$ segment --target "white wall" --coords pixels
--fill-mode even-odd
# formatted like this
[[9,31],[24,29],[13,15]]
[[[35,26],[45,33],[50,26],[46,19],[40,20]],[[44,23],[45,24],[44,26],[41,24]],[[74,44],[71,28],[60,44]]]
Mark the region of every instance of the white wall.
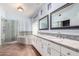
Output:
[[[67,3],[52,3],[52,7],[48,12],[47,7],[48,4],[44,4],[40,9],[38,13],[38,16],[34,19],[31,21],[35,22],[40,20],[38,19],[40,19],[46,15],[49,15],[49,18],[50,19],[50,14],[52,12],[58,8],[64,5],[65,4]],[[75,35],[79,35],[79,30],[77,29],[73,29],[69,30],[71,29],[67,29],[57,30],[59,29],[55,30],[51,30],[50,27],[49,25],[49,28],[49,30],[39,30],[36,32],[40,32],[53,33],[59,33],[59,31],[62,35],[63,34]],[[43,10],[43,14],[41,16],[40,14],[40,10]],[[76,22],[75,20],[71,22],[73,22],[75,21],[75,23],[72,24],[76,24]],[[49,23],[50,26],[50,20],[49,19]],[[35,24],[34,22],[33,25]],[[79,5],[79,4],[78,3],[78,5]],[[78,24],[78,23],[77,22],[77,24]],[[37,28],[38,30],[38,27]]]
[[[18,24],[19,26],[18,27],[20,27],[18,28],[19,29],[19,31],[31,31],[31,19],[25,14],[26,12],[25,10],[23,12],[20,12],[16,9],[16,6],[14,4],[6,4],[6,3],[0,4],[3,9],[1,12],[2,13],[2,11],[5,13],[5,16],[4,15],[2,17],[4,17],[5,19],[7,19],[7,20],[18,20]],[[3,10],[4,10],[4,11]]]
[[18,25],[19,32],[20,31],[31,31],[31,19],[25,15],[21,12],[15,11],[8,11],[10,10],[6,11],[6,18],[10,20],[17,20],[18,22],[19,27]]

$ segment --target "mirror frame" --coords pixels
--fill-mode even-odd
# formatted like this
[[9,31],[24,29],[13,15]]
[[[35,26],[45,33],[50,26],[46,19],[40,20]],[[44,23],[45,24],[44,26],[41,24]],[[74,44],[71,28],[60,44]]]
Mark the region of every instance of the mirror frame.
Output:
[[50,29],[79,29],[79,26],[71,26],[59,27],[52,27],[52,14],[54,14],[54,13],[59,11],[73,4],[74,3],[69,3],[65,4],[64,6],[62,6],[56,10],[50,13]]

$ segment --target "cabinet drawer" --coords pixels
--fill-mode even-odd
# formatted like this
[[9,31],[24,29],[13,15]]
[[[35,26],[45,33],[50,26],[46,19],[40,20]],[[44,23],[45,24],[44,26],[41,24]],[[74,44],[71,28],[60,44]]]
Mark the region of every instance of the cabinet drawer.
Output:
[[66,56],[78,56],[79,54],[79,53],[72,50],[65,47],[61,47],[61,54],[64,54]]
[[51,47],[59,52],[60,52],[60,45],[56,44],[52,42],[51,43]]
[[48,44],[47,51],[49,55],[54,56],[60,56],[60,46],[52,42],[48,42]]
[[51,55],[54,56],[60,56],[60,52],[56,51],[55,49],[51,49]]

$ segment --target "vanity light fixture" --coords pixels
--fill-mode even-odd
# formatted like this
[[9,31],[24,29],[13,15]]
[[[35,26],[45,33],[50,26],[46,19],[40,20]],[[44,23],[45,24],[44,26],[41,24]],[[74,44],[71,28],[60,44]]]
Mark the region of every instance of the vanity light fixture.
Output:
[[20,5],[18,8],[17,6],[17,10],[21,12],[25,11],[24,10]]

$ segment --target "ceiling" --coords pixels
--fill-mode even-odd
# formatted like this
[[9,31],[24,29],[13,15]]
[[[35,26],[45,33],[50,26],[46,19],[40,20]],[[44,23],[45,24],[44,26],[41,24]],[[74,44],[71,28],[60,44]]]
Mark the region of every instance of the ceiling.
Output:
[[17,7],[21,6],[24,10],[24,11],[20,13],[23,13],[25,15],[31,17],[29,16],[33,16],[33,15],[39,8],[42,4],[43,3],[18,3],[20,4],[16,3],[4,3],[0,4],[1,6],[2,4],[2,6],[4,9],[5,10],[13,12],[13,11],[18,12]]

